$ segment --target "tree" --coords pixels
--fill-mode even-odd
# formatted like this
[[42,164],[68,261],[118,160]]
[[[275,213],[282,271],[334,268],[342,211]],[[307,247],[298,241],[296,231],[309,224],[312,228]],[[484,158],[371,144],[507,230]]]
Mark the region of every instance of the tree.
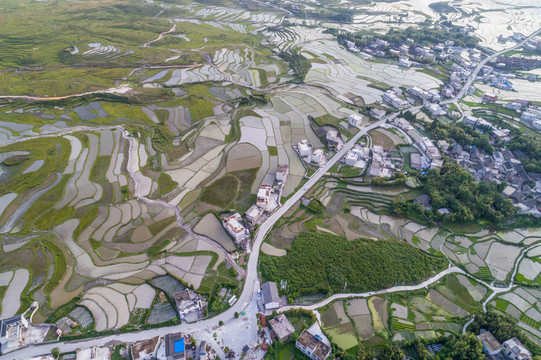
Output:
[[342,236],[307,232],[302,232],[294,239],[286,256],[280,257],[266,257],[261,260],[260,268],[263,277],[271,281],[288,280],[288,290],[287,295],[296,298],[302,295],[343,291],[346,281],[348,291],[357,292],[379,289],[401,284],[420,282],[434,272],[443,267],[444,259],[429,255],[405,243],[382,240],[377,241],[360,239],[351,241]]
[[309,209],[307,210],[317,216],[322,216],[324,212],[325,207],[323,205],[318,199],[312,199],[309,203],[307,208]]
[[481,342],[472,333],[468,333],[460,336],[457,342],[455,343],[454,348],[450,355],[453,360],[481,360],[485,359],[485,355],[484,355]]
[[358,351],[357,356],[357,360],[372,360],[376,357],[375,356],[373,349],[367,348],[363,346],[361,346]]
[[468,222],[481,219],[485,219],[497,225],[502,225],[506,220],[515,218],[516,210],[511,201],[500,194],[498,185],[494,183],[475,182],[471,174],[455,161],[445,157],[442,168],[429,170],[425,177],[420,178],[424,181],[423,192],[431,198],[431,204],[434,209],[443,208],[451,209],[451,213],[443,216],[434,211],[426,211],[410,201],[397,201],[393,203],[393,211],[397,214],[404,214],[411,217],[424,218],[430,221],[436,221],[446,220],[450,222]]
[[219,326],[223,326],[224,324],[224,323],[221,319],[219,322]]
[[60,353],[60,349],[57,347],[56,347],[51,350],[51,354],[56,360],[59,357]]
[[235,318],[238,318],[239,317],[239,313],[237,312],[235,312],[234,315]]
[[379,358],[389,360],[403,360],[404,356],[404,354],[401,349],[393,344],[389,345],[386,345],[381,353]]

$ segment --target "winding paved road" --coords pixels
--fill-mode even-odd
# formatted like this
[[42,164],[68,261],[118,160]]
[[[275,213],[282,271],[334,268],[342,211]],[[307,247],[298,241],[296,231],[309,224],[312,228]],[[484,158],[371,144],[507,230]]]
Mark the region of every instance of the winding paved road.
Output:
[[[64,352],[74,351],[80,348],[103,345],[112,342],[134,342],[144,340],[158,335],[162,336],[174,332],[182,331],[188,333],[195,333],[208,330],[221,321],[225,323],[235,320],[234,313],[240,313],[246,309],[251,302],[257,300],[257,295],[253,296],[259,287],[258,273],[257,269],[260,247],[267,234],[278,220],[313,186],[352,148],[357,141],[369,131],[378,127],[388,119],[386,118],[362,129],[322,167],[312,175],[305,185],[290,198],[261,225],[254,240],[253,251],[249,258],[243,291],[236,303],[226,311],[212,318],[191,324],[185,323],[178,325],[131,333],[113,335],[78,341],[33,345],[10,353],[10,358],[17,359],[23,359],[50,353],[53,348],[57,347]],[[136,140],[128,136],[123,128],[123,133],[130,142],[130,158],[135,158],[132,154],[137,146],[132,145]],[[128,167],[130,174],[134,180],[137,189],[139,185],[131,165],[128,159]],[[136,196],[140,193],[136,189]],[[393,113],[389,118],[395,117]]]
[[320,302],[310,305],[303,306],[301,305],[296,305],[286,306],[279,309],[280,313],[288,310],[300,308],[310,310],[314,310],[329,304],[335,300],[351,298],[362,298],[398,292],[419,290],[427,287],[432,284],[437,282],[442,278],[450,274],[457,273],[466,274],[465,271],[455,266],[452,266],[419,284],[408,286],[397,286],[386,289],[376,291],[361,293],[345,293],[335,294],[327,298]]
[[442,104],[456,103],[462,99],[466,94],[468,92],[469,88],[476,78],[478,73],[487,62],[507,52],[512,51],[521,47],[534,37],[541,33],[541,29],[539,29],[532,33],[519,43],[511,47],[512,48],[505,49],[488,56],[481,61],[470,76],[469,79],[459,93],[455,97],[448,100],[442,102]]
[[[169,333],[181,331],[188,333],[197,333],[201,331],[208,331],[222,320],[226,324],[231,321],[235,321],[234,314],[242,312],[253,301],[258,300],[254,294],[259,285],[257,267],[260,247],[267,234],[278,220],[313,186],[337,163],[358,140],[369,131],[380,126],[389,119],[396,117],[398,112],[384,119],[362,129],[339,151],[305,183],[306,184],[288,200],[262,224],[254,240],[253,251],[249,259],[243,291],[238,300],[230,309],[212,318],[191,324],[185,323],[179,325],[123,334],[106,336],[78,341],[33,345],[8,354],[11,359],[24,359],[50,353],[53,348],[58,347],[63,352],[69,352],[93,346],[100,346],[113,342],[134,342],[144,340],[158,335],[163,336]],[[430,285],[451,273],[460,273],[474,278],[459,267],[452,266],[420,284],[409,286],[397,286],[389,289],[357,294],[336,294],[319,303],[308,306],[286,306],[282,310],[293,308],[315,309],[325,305],[336,299],[354,297],[364,297],[401,291],[409,291],[421,289]],[[540,29],[512,48],[496,53],[484,59],[477,67],[461,92],[454,98],[444,103],[455,102],[463,97],[483,65],[491,59],[505,52],[518,48],[541,31]],[[509,291],[513,286],[513,280],[516,274],[520,262],[526,251],[541,244],[537,244],[525,250],[517,260],[510,284],[507,288],[498,288],[480,281],[486,286],[492,290],[493,294],[484,302],[483,307],[498,293]],[[130,154],[137,148],[131,144],[137,140],[127,136],[130,143]],[[137,178],[132,170],[130,174],[136,183],[136,195],[139,195]],[[137,196],[145,201],[159,201],[147,199]],[[122,129],[126,137],[127,132]]]

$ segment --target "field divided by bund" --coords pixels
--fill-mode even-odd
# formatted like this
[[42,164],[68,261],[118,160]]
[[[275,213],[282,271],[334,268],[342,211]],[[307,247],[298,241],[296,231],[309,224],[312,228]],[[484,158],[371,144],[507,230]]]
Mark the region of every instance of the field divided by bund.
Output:
[[[122,328],[138,328],[148,323],[161,323],[176,320],[176,314],[166,299],[160,298],[156,288],[144,285],[148,279],[166,275],[202,291],[213,300],[213,312],[225,310],[228,298],[239,291],[236,271],[224,267],[223,254],[217,252],[210,244],[187,237],[177,225],[175,214],[170,208],[130,199],[130,180],[126,173],[128,144],[119,130],[106,130],[78,132],[61,137],[37,138],[3,148],[12,168],[7,179],[9,187],[2,186],[0,197],[10,200],[10,204],[1,210],[0,226],[9,226],[10,236],[2,238],[2,253],[0,257],[0,278],[7,288],[9,298],[20,298],[22,301],[3,306],[6,317],[26,308],[32,300],[38,301],[40,309],[35,318],[38,322],[48,320],[72,335]],[[139,145],[135,161],[136,167],[135,176],[141,180],[141,191],[150,196],[156,196],[164,186],[171,192],[177,187],[170,177],[163,181],[148,167],[151,159],[157,155],[154,149],[146,146],[151,140],[141,133],[136,141]],[[224,286],[229,290],[226,296],[218,296],[219,290]],[[80,108],[80,116],[87,116],[94,111]],[[70,323],[83,319],[83,325],[72,328]],[[30,235],[37,229],[46,236]],[[95,279],[107,279],[107,287]],[[160,257],[166,260],[155,263]],[[12,287],[17,281],[20,287]]]

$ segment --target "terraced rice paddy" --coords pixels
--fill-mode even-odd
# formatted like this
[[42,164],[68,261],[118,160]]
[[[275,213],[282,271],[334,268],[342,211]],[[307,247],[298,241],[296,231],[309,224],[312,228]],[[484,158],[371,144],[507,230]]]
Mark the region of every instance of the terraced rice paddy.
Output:
[[[124,327],[130,322],[130,312],[150,311],[156,294],[155,289],[143,283],[149,278],[171,274],[198,288],[211,262],[217,266],[216,260],[223,261],[223,257],[209,255],[212,247],[196,245],[193,249],[179,250],[176,256],[168,256],[165,261],[152,258],[172,241],[178,240],[183,233],[177,226],[174,210],[162,205],[146,203],[137,199],[124,200],[124,193],[120,190],[129,186],[129,178],[125,172],[127,167],[140,181],[142,192],[148,194],[155,191],[155,182],[139,170],[149,162],[149,154],[155,153],[153,149],[146,150],[146,142],[138,143],[131,151],[120,130],[107,129],[94,132],[75,132],[60,139],[66,148],[63,153],[66,160],[56,181],[50,181],[32,196],[22,195],[27,200],[28,206],[20,206],[12,215],[5,230],[9,231],[26,212],[33,211],[33,206],[47,206],[43,219],[39,219],[40,226],[50,230],[58,237],[60,246],[45,241],[47,250],[34,260],[32,256],[22,257],[43,265],[32,270],[32,286],[34,297],[40,304],[40,313],[37,318],[45,319],[56,307],[68,302],[76,296],[82,297],[78,304],[89,310],[94,328],[99,331]],[[22,268],[1,275],[7,289],[3,297],[2,315],[11,316],[19,310],[22,293],[30,279],[30,272]],[[34,246],[34,242],[5,240],[2,249],[18,254],[25,251],[25,246]],[[29,162],[25,176],[38,176],[49,163],[45,160]],[[2,213],[8,211],[9,204],[18,199],[16,192],[2,195],[4,207]],[[40,196],[56,188],[59,195],[43,200]],[[66,313],[59,324],[64,324],[71,319],[77,321]],[[196,256],[184,257],[181,252],[188,251]],[[231,240],[227,238],[229,249],[235,249]],[[129,150],[132,156],[128,159],[126,155]],[[102,282],[93,283],[98,277]],[[71,219],[63,215],[67,211]],[[21,230],[18,226],[13,233]]]
[[[227,203],[239,209],[248,208],[259,185],[273,183],[278,165],[289,165],[291,170],[282,196],[292,195],[308,172],[292,146],[306,138],[314,148],[324,147],[308,117],[351,134],[344,119],[358,110],[352,107],[381,101],[384,87],[440,88],[441,81],[414,68],[405,69],[345,50],[326,30],[329,24],[269,10],[251,11],[241,8],[188,3],[162,10],[170,19],[158,16],[145,5],[138,14],[154,18],[145,29],[121,15],[106,37],[95,23],[93,32],[75,38],[72,31],[64,31],[65,18],[54,15],[63,37],[58,45],[50,39],[18,51],[3,46],[2,69],[21,68],[21,75],[3,70],[0,80],[11,85],[3,91],[54,95],[106,89],[118,85],[127,99],[126,103],[106,99],[113,91],[95,101],[57,106],[1,104],[0,146],[34,136],[58,134],[40,143],[25,141],[30,159],[4,173],[9,188],[0,197],[2,260],[11,257],[9,266],[0,275],[2,318],[24,311],[30,299],[38,301],[40,308],[34,319],[42,322],[51,315],[65,332],[94,329],[98,331],[165,322],[176,318],[175,310],[160,292],[170,297],[184,288],[179,279],[208,294],[216,283],[237,284],[225,267],[223,254],[209,241],[193,239],[182,230],[174,206],[180,206],[185,223],[232,253],[237,248],[212,211],[225,209],[201,200],[207,188],[229,175],[238,179],[237,194]],[[454,262],[486,281],[508,281],[521,251],[541,238],[539,231],[522,229],[501,233],[460,234],[385,214],[395,199],[412,197],[414,192],[404,188],[374,188],[351,182],[341,184],[329,175],[308,194],[321,200],[326,208],[323,220],[296,206],[273,231],[261,251],[270,256],[284,256],[293,238],[302,231],[311,230],[340,234],[350,238],[401,239],[433,255],[442,251]],[[336,302],[322,313],[323,327],[337,345],[345,350],[357,347],[359,339],[379,342],[376,332],[397,340],[460,332],[456,317],[466,317],[487,295],[487,288],[460,274],[431,287],[427,295],[377,297]],[[497,50],[507,46],[497,42],[498,34],[529,33],[541,25],[538,8],[511,8],[517,4],[463,1],[460,5],[462,12],[448,15],[457,25],[471,25],[484,46]],[[352,24],[331,24],[335,28],[350,31],[369,30],[383,33],[391,27],[402,28],[437,18],[426,1],[414,1],[417,12],[406,2],[359,5]],[[531,334],[540,336],[539,290],[517,287],[488,303],[518,319]],[[276,54],[297,49],[311,64],[302,86],[286,83],[295,75]],[[534,248],[518,264],[517,282],[541,283],[540,248]],[[380,129],[370,133],[373,143],[392,150],[405,141],[393,131]],[[540,100],[533,85],[517,80],[515,85],[527,100]],[[26,71],[18,52],[32,54],[25,60],[45,70]],[[171,187],[162,192],[160,173],[169,174]],[[500,98],[515,99],[513,93],[499,91]],[[54,311],[69,302],[69,310]],[[70,329],[73,321],[79,323],[77,330]],[[11,178],[25,180],[9,184]],[[92,72],[84,67],[92,63]]]
[[246,143],[242,143],[235,146],[229,151],[227,159],[227,163],[226,167],[228,172],[257,168],[261,167],[261,154],[259,150],[254,146],[250,144]]
[[343,349],[348,349],[358,345],[355,333],[355,328],[344,309],[344,305],[342,301],[336,302],[321,314],[322,323],[325,330],[331,339],[331,341]]
[[[359,97],[363,99],[364,104],[371,104],[382,99],[383,92],[368,86],[372,82],[359,77],[367,76],[373,81],[387,84],[392,87],[397,86],[416,86],[426,89],[435,88],[440,85],[441,81],[427,75],[410,69],[406,70],[390,65],[367,62],[360,57],[341,48],[334,42],[327,40],[320,40],[308,43],[301,49],[307,53],[314,54],[321,62],[314,63],[306,77],[307,82],[327,88],[339,99],[347,103],[354,104],[354,98]],[[332,59],[341,59],[337,63]],[[332,60],[324,55],[329,54]]]
[[19,310],[21,304],[20,299],[23,294],[23,291],[29,280],[30,274],[28,270],[24,269],[18,269],[15,271],[7,272],[0,274],[0,286],[5,286],[7,287],[3,296],[1,305],[1,318],[7,318],[15,315]]
[[212,239],[216,241],[230,252],[236,249],[233,241],[223,227],[220,221],[212,214],[206,214],[194,228],[194,231],[203,235],[207,236]]
[[367,299],[356,299],[345,302],[346,306],[347,312],[354,324],[357,332],[360,338],[365,340],[371,338],[374,334],[374,330],[372,324],[372,317],[369,309]]

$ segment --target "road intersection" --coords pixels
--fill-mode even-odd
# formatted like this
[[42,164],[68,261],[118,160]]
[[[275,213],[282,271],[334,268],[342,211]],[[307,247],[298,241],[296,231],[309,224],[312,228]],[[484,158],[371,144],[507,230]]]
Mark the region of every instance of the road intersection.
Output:
[[[224,312],[212,318],[189,324],[184,322],[180,325],[164,327],[136,332],[111,335],[77,341],[63,342],[56,342],[25,347],[9,354],[9,358],[16,359],[25,359],[51,353],[52,348],[58,347],[62,352],[72,352],[79,349],[95,346],[101,346],[111,343],[121,343],[142,341],[157,336],[163,336],[175,332],[193,333],[196,338],[198,333],[207,334],[217,327],[218,323],[223,322],[225,327],[238,320],[234,313],[240,313],[258,301],[257,289],[259,289],[258,266],[259,251],[266,236],[278,220],[314,186],[355,144],[360,138],[387,121],[397,117],[400,113],[394,113],[379,121],[363,128],[354,136],[323,166],[316,171],[305,184],[261,225],[254,240],[253,249],[248,261],[244,286],[237,302],[230,308]],[[472,277],[468,273],[457,267],[452,266],[420,284],[409,286],[398,286],[387,289],[359,294],[336,294],[316,304],[301,307],[307,309],[316,309],[337,299],[353,297],[364,297],[401,291],[410,291],[424,288],[438,281],[444,276],[454,273],[460,273]],[[491,55],[481,61],[462,90],[452,99],[441,103],[445,104],[459,101],[466,93],[481,69],[489,60],[511,50],[518,48],[530,39],[540,33],[541,28],[526,38],[522,42],[511,48]],[[139,183],[128,158],[128,169],[135,184],[135,195],[145,201],[149,201],[138,194]],[[497,290],[494,286],[485,283],[495,294],[505,291],[509,291],[513,286],[512,281],[509,287]],[[130,157],[134,156],[135,146],[133,148],[130,140]],[[302,306],[289,306],[280,309],[284,311]],[[422,106],[409,108],[410,111],[420,110]],[[129,139],[126,131],[122,129],[125,136]],[[488,298],[483,305],[487,303],[491,297]]]

